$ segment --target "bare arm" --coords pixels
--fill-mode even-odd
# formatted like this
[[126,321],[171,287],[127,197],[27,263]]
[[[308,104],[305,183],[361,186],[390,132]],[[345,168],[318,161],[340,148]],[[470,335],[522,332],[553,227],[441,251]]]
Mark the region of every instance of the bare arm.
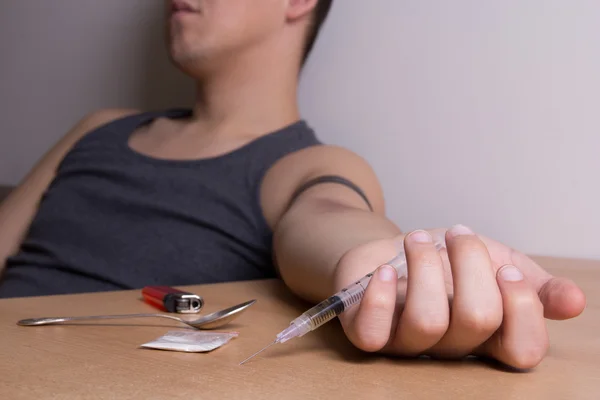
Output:
[[[400,230],[385,217],[383,195],[375,174],[364,160],[347,150],[331,147],[323,147],[304,151],[289,157],[273,167],[265,179],[263,190],[263,205],[267,219],[274,227],[274,252],[281,277],[292,291],[306,300],[317,302],[334,292],[334,274],[337,263],[345,253],[359,245],[381,239],[389,239],[401,234]],[[369,210],[368,206],[358,193],[345,186],[331,183],[315,185],[299,196],[288,209],[287,203],[295,188],[314,177],[332,174],[346,178],[362,189],[373,206],[373,211]]]
[[[410,357],[424,354],[437,357],[461,358],[467,355],[483,355],[517,368],[533,368],[544,358],[548,347],[548,338],[544,316],[555,319],[568,319],[579,315],[585,307],[585,294],[570,280],[551,276],[529,258],[502,244],[477,234],[467,227],[459,225],[444,231],[447,250],[437,251],[433,240],[436,230],[412,232],[405,236],[384,216],[382,196],[375,177],[366,163],[350,153],[330,151],[324,147],[325,155],[314,151],[290,157],[275,166],[265,179],[263,205],[267,219],[275,228],[274,250],[282,278],[293,292],[311,302],[318,302],[368,273],[375,271],[358,306],[346,311],[338,316],[347,338],[360,349]],[[289,185],[300,185],[309,177],[320,173],[342,175],[362,188],[374,205],[374,212],[367,211],[362,198],[343,186],[319,185],[306,192],[287,208],[282,198],[290,195]],[[406,250],[408,278],[404,283],[398,281],[396,271],[385,263],[396,254],[400,245]]]
[[109,121],[132,112],[131,110],[103,110],[91,114],[79,121],[53,148],[49,150],[28,174],[19,185],[6,199],[0,206],[0,273],[4,268],[7,258],[16,253],[37,211],[39,202],[42,196],[55,176],[56,169],[65,155],[77,141],[80,138],[88,132]]

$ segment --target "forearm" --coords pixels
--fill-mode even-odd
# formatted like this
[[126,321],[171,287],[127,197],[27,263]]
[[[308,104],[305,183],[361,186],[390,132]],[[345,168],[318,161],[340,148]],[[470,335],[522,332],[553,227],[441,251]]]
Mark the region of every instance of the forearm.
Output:
[[[282,219],[277,228],[274,241],[276,260],[282,279],[294,293],[308,301],[318,302],[332,294],[334,290],[333,280],[335,269],[341,257],[352,248],[368,242],[395,237],[401,233],[397,226],[382,215],[325,201],[318,201],[311,204],[304,204],[294,210],[290,210]],[[302,207],[312,207],[309,213]]]
[[28,196],[26,188],[21,187],[14,190],[0,205],[0,275],[5,266],[7,258],[15,254],[18,250],[20,244],[32,218],[33,218],[37,205],[37,199],[33,196]]

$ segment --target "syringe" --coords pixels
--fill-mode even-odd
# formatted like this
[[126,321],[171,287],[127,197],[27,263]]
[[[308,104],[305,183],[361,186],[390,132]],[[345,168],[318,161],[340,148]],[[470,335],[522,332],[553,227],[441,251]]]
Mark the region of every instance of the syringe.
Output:
[[[283,343],[293,338],[302,336],[318,328],[336,317],[346,310],[360,302],[375,271],[368,274],[359,280],[351,284],[305,312],[291,322],[289,327],[278,334],[273,342],[240,363],[240,365],[246,362],[271,346],[278,343]],[[407,264],[405,252],[402,250],[397,256],[385,264],[395,268],[399,279],[407,276]],[[435,242],[435,246],[438,251],[445,247],[445,243],[443,239]]]

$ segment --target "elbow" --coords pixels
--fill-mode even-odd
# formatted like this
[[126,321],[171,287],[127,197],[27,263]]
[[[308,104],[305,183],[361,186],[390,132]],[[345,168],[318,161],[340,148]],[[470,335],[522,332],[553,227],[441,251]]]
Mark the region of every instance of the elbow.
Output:
[[315,301],[317,296],[311,288],[308,277],[307,264],[309,262],[306,255],[301,248],[302,238],[298,237],[302,233],[299,233],[293,215],[286,215],[277,225],[273,235],[273,250],[272,261],[278,277],[293,294],[307,301]]

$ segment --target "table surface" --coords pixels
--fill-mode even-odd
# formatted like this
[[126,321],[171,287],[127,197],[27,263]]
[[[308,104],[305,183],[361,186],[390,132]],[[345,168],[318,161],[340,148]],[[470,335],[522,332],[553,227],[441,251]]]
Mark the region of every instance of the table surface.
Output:
[[303,337],[271,348],[242,367],[239,362],[270,342],[306,305],[293,297],[279,281],[257,281],[186,287],[206,299],[204,313],[253,299],[259,301],[222,331],[238,331],[240,336],[211,353],[188,353],[141,349],[138,345],[153,340],[171,330],[188,329],[178,323],[160,319],[117,320],[36,327],[18,327],[15,321],[29,317],[153,312],[152,308],[141,301],[139,291],[132,291],[0,300],[0,399],[61,399],[65,398],[116,399],[215,399],[328,398],[343,395],[347,398],[446,399],[599,399],[600,393],[600,261],[573,260],[537,257],[538,261],[552,273],[570,277],[582,287],[588,298],[587,308],[581,316],[567,321],[548,321],[551,345],[547,358],[534,370],[527,372],[510,372],[474,359],[457,362],[443,362],[428,360],[401,360],[359,352],[347,341],[337,320]]

